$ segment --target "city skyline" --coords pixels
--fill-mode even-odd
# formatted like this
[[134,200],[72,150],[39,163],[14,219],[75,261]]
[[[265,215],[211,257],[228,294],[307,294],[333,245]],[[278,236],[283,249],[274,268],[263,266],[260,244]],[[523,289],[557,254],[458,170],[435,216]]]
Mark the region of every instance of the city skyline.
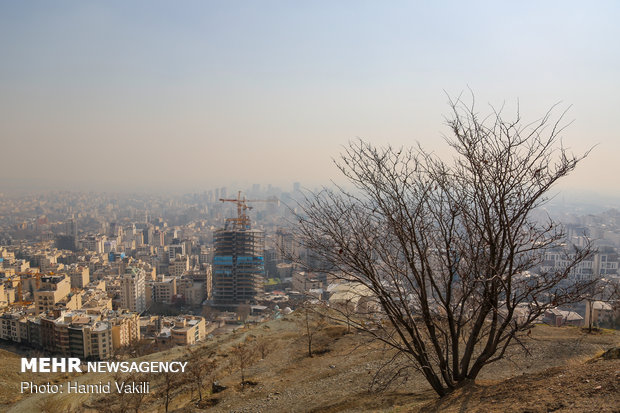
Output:
[[427,4],[415,2],[352,2],[300,4],[273,1],[238,4],[207,2],[182,3],[60,2],[0,3],[0,30],[4,64],[0,68],[0,132],[4,157],[0,167],[0,191],[80,190],[85,191],[190,192],[221,186],[243,189],[259,181],[287,188],[295,181],[312,188],[340,178],[332,162],[349,140],[360,137],[378,145],[413,145],[416,141],[441,156],[448,156],[440,136],[448,132],[443,117],[449,116],[448,97],[473,89],[481,113],[506,102],[506,114],[513,113],[518,99],[524,120],[535,120],[554,104],[561,101],[557,114],[572,104],[566,120],[575,122],[564,132],[564,143],[578,154],[598,145],[563,185],[573,190],[613,193],[620,189],[614,179],[616,154],[620,153],[620,142],[615,140],[613,123],[618,114],[620,51],[612,40],[620,36],[620,29],[615,23],[620,7],[612,2],[597,3],[596,7],[575,2],[521,3],[515,6],[482,2]]

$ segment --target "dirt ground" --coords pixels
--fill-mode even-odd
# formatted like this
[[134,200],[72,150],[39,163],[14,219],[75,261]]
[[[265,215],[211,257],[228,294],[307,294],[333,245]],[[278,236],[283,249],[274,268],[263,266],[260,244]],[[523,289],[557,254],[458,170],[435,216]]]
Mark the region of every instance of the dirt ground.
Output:
[[440,412],[512,412],[516,413],[577,412],[620,412],[620,360],[606,360],[600,359],[593,363],[570,363],[566,366],[550,368],[538,373],[523,375],[490,385],[477,385],[462,389],[443,399],[428,405],[417,411]]
[[[509,351],[506,359],[487,367],[474,384],[440,400],[417,372],[411,372],[400,386],[381,392],[370,392],[369,388],[374,375],[386,359],[387,354],[373,345],[368,346],[363,336],[357,333],[348,333],[345,326],[328,326],[316,334],[313,341],[313,349],[318,353],[311,357],[307,356],[307,339],[302,334],[299,321],[291,316],[286,320],[277,320],[218,337],[194,348],[200,354],[194,362],[208,359],[215,360],[217,367],[212,378],[227,388],[215,394],[209,394],[210,380],[205,386],[205,400],[200,404],[192,381],[176,388],[170,407],[171,412],[425,412],[536,412],[559,411],[570,412],[597,411],[620,412],[620,363],[615,359],[584,363],[604,350],[620,343],[620,333],[611,331],[590,335],[577,328],[555,328],[542,325],[534,328],[530,337],[523,337],[530,354],[517,345]],[[242,388],[240,369],[231,365],[231,347],[246,340],[267,343],[264,359],[257,355],[244,369],[246,383]],[[154,376],[152,383],[153,392],[145,399],[140,411],[156,413],[164,411],[160,377]],[[165,353],[150,355],[150,359],[178,359],[185,354],[182,348]],[[31,397],[12,405],[11,411],[26,412],[35,404]],[[7,396],[15,376],[6,382],[0,382],[0,391]],[[14,370],[14,366],[0,365],[0,374]],[[5,403],[11,403],[10,398],[4,398]],[[85,374],[82,380],[90,380]]]
[[[242,390],[238,387],[239,377],[235,374],[222,378],[221,382],[228,386],[227,390],[211,397],[218,403],[209,411],[222,412],[332,412],[451,411],[445,403],[439,400],[424,379],[417,373],[412,374],[402,386],[379,393],[368,391],[371,378],[384,360],[384,353],[367,351],[358,334],[345,334],[345,328],[332,329],[330,336],[318,341],[317,347],[326,352],[310,358],[304,353],[306,338],[290,335],[296,326],[283,322],[267,334],[281,338],[273,342],[273,353],[247,370],[248,375],[255,384]],[[551,411],[562,406],[569,411],[580,411],[580,399],[584,406],[593,406],[594,411],[603,411],[606,405],[613,412],[613,406],[618,406],[618,399],[611,396],[618,383],[614,375],[619,368],[617,362],[602,361],[591,364],[583,363],[596,354],[620,341],[620,336],[617,332],[589,335],[576,328],[555,328],[542,325],[533,329],[531,336],[525,338],[530,354],[515,346],[506,359],[489,366],[481,375],[477,385],[461,391],[447,399],[455,412],[482,411]],[[576,386],[580,376],[592,376],[583,386]],[[187,406],[179,411],[196,412],[202,410]],[[575,401],[560,401],[568,393]],[[597,395],[598,404],[589,404],[593,395]],[[569,394],[563,387],[570,385],[573,392]],[[255,336],[261,333],[259,326],[257,331],[251,331]],[[542,393],[531,400],[534,391]],[[594,391],[600,382],[603,387]],[[540,401],[541,410],[536,407]]]

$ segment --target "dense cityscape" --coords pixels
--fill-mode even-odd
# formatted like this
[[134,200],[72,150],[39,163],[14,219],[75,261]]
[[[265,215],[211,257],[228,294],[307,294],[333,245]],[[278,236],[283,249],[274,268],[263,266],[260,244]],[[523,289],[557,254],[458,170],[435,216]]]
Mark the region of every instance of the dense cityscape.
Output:
[[[297,183],[288,193],[276,188],[257,185],[243,192],[231,193],[223,188],[178,197],[74,193],[70,192],[0,198],[0,304],[2,308],[0,338],[54,354],[70,355],[86,359],[108,359],[131,351],[152,352],[175,345],[190,345],[248,322],[260,322],[290,311],[307,294],[333,302],[342,300],[344,288],[326,274],[305,272],[290,254],[309,259],[293,238],[291,218],[303,195]],[[572,245],[582,246],[594,239],[598,252],[571,270],[572,280],[599,279],[607,286],[618,281],[620,237],[620,214],[616,209],[583,216],[564,214],[567,238],[565,248],[547,252],[541,271],[560,270],[565,264]],[[606,291],[604,286],[592,300],[569,307],[559,307],[545,314],[545,322],[555,325],[618,327],[618,308],[603,300]]]
[[143,351],[153,351],[175,345],[192,344],[218,332],[227,331],[244,322],[257,322],[285,311],[290,297],[295,298],[292,282],[294,266],[285,253],[292,248],[293,242],[286,225],[300,194],[299,183],[289,193],[269,187],[262,191],[257,184],[246,192],[253,200],[238,192],[231,197],[225,188],[177,198],[103,195],[97,194],[64,193],[13,198],[2,196],[0,261],[2,320],[2,339],[55,353],[85,358],[104,359],[118,355],[125,348],[135,348],[140,344]]

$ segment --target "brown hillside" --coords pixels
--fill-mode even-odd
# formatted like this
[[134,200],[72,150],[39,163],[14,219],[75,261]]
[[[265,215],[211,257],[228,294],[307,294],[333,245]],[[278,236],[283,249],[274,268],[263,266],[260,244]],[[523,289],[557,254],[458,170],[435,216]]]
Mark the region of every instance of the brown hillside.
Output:
[[518,413],[574,412],[620,412],[620,360],[607,360],[599,359],[594,363],[571,363],[567,366],[550,368],[538,373],[523,375],[490,385],[476,385],[462,389],[443,399],[429,404],[423,409],[414,409],[418,411],[439,412],[511,412]]
[[[375,412],[476,411],[574,411],[611,411],[618,406],[618,361],[605,360],[584,364],[585,360],[620,342],[620,333],[610,331],[597,334],[588,334],[576,328],[554,328],[542,325],[533,329],[530,337],[523,337],[532,355],[515,346],[509,352],[508,357],[484,370],[476,385],[462,389],[440,401],[419,374],[412,372],[403,384],[380,393],[368,392],[372,377],[386,359],[387,354],[375,345],[368,345],[361,334],[347,332],[344,326],[322,326],[315,336],[313,348],[318,353],[310,358],[307,354],[307,340],[302,334],[298,318],[292,315],[286,320],[277,320],[222,336],[194,347],[192,363],[214,361],[217,369],[203,387],[204,401],[199,404],[194,382],[188,380],[175,387],[169,411],[180,412],[348,412],[371,411]],[[152,374],[149,378],[153,392],[141,403],[140,412],[164,412],[162,374]],[[241,388],[241,372],[232,355],[232,347],[246,341],[255,354],[244,368],[246,384]],[[96,412],[102,397],[84,396],[79,403],[72,397],[72,411]],[[42,403],[43,395],[27,396],[9,410],[16,412],[26,412]],[[151,360],[178,360],[188,356],[185,349],[177,348],[171,351],[147,356]],[[220,392],[209,394],[211,378],[228,388]],[[85,382],[102,380],[87,373],[79,379]],[[104,406],[113,406],[118,401],[111,398]],[[256,349],[263,345],[263,354]]]

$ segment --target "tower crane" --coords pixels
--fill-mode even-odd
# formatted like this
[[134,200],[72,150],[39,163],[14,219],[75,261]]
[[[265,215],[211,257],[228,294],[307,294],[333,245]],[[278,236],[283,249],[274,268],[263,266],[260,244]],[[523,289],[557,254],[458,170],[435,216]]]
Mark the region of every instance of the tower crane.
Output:
[[248,200],[245,196],[241,197],[241,191],[238,191],[238,195],[237,198],[220,198],[219,201],[224,202],[234,202],[237,206],[237,218],[226,218],[226,227],[228,227],[228,223],[232,222],[235,229],[249,229],[251,224],[249,216],[246,213],[246,211],[252,209],[253,207],[248,205],[248,203],[255,203],[259,202],[272,203],[278,203],[279,205],[279,200],[275,198],[268,199],[264,199]]

